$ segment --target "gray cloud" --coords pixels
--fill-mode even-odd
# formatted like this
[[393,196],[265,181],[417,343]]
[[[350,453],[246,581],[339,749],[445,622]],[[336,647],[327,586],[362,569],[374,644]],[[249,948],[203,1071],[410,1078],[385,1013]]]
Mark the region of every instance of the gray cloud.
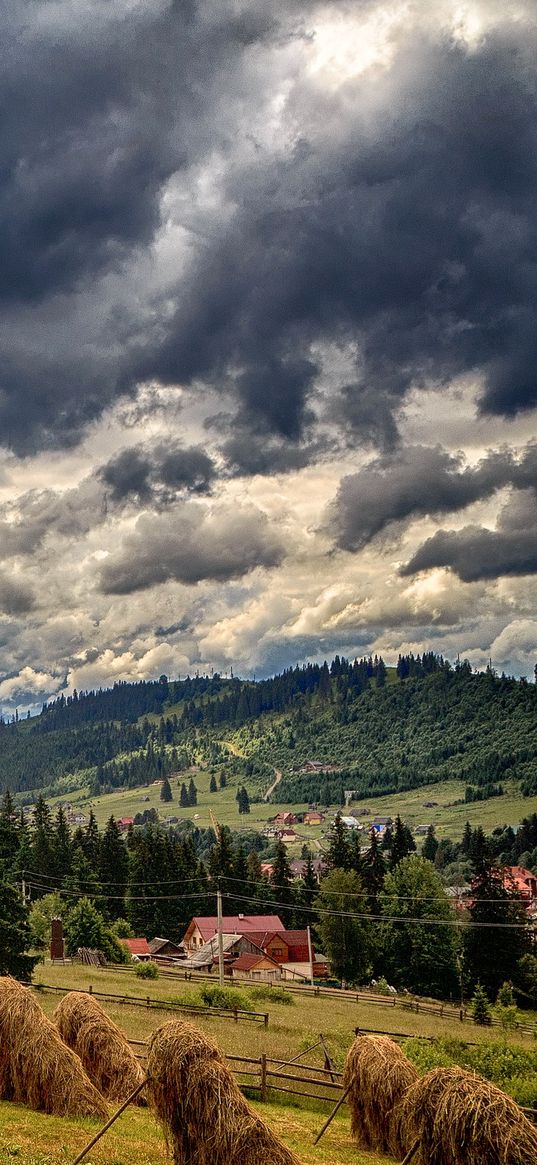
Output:
[[537,446],[530,443],[518,458],[508,449],[491,452],[474,467],[464,467],[461,456],[451,454],[440,447],[412,446],[374,460],[357,473],[343,478],[334,501],[329,508],[329,519],[339,548],[355,551],[363,547],[390,523],[410,518],[458,511],[508,485],[537,489]]
[[270,568],[280,564],[284,556],[283,545],[271,529],[265,515],[254,506],[229,508],[221,507],[212,513],[193,503],[188,503],[156,516],[141,515],[132,534],[125,537],[121,549],[106,560],[101,571],[101,589],[106,594],[128,594],[172,579],[191,585],[206,579],[224,581],[240,577],[260,566]]
[[[535,403],[537,100],[534,72],[535,28],[531,19],[491,33],[469,51],[453,40],[401,39],[391,69],[368,72],[334,94],[315,79],[292,74],[282,125],[284,146],[256,140],[255,110],[268,109],[284,62],[277,55],[292,39],[307,36],[315,4],[277,3],[268,12],[255,0],[236,6],[177,2],[157,6],[81,7],[76,21],[58,5],[45,21],[39,6],[4,5],[2,39],[12,47],[0,87],[3,107],[0,206],[3,245],[0,286],[6,309],[0,380],[0,424],[5,438],[17,451],[76,442],[85,426],[117,395],[132,393],[140,378],[195,385],[199,380],[235,393],[241,422],[255,433],[300,442],[312,420],[312,398],[319,370],[315,346],[334,339],[357,350],[356,374],[331,403],[331,413],[352,440],[394,447],[397,437],[394,415],[407,389],[432,381],[440,386],[464,371],[484,377],[482,409],[509,416]],[[188,257],[174,286],[166,267],[144,288],[151,245],[161,224],[162,196],[176,176],[184,176],[185,231],[189,236]],[[215,155],[219,192],[196,203],[197,172]],[[52,320],[60,296],[64,338],[76,317],[77,341],[69,350]],[[81,298],[93,289],[92,311],[84,313]]]
[[0,610],[3,614],[16,616],[29,612],[35,605],[36,597],[32,588],[26,581],[12,575],[7,575],[0,571]]
[[118,502],[130,497],[145,501],[152,497],[163,500],[169,500],[182,490],[198,494],[207,494],[216,475],[215,465],[211,457],[200,447],[182,447],[179,443],[170,440],[152,445],[142,445],[124,449],[99,470],[98,475],[111,490],[112,499]]
[[537,573],[537,503],[534,492],[516,493],[501,511],[496,530],[475,526],[468,526],[459,531],[439,531],[422,545],[407,564],[400,571],[401,575],[407,576],[436,567],[448,567],[465,582],[509,576],[525,575]]

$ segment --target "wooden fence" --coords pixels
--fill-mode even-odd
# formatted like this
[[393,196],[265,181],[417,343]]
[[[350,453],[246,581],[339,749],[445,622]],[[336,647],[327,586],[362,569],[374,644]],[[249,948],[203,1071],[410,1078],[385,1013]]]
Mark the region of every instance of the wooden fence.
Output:
[[[226,1055],[226,1059],[241,1088],[247,1091],[257,1091],[261,1102],[269,1100],[273,1094],[283,1094],[327,1103],[332,1107],[343,1094],[342,1074],[333,1067],[323,1068],[297,1062],[272,1059],[263,1054],[258,1058],[253,1058],[231,1055]],[[145,1051],[147,1044],[142,1041],[129,1040],[130,1044],[137,1049],[137,1056],[143,1064],[147,1058]],[[521,1111],[534,1123],[537,1124],[537,1108],[521,1107]],[[377,1033],[382,1034],[396,1035],[399,1033]]]
[[[383,995],[368,991],[358,991],[283,981],[273,983],[269,980],[264,981],[233,977],[233,984],[254,988],[261,985],[268,988],[274,987],[285,990],[292,994],[330,998],[355,1003],[365,1002],[390,1008],[400,1008],[418,1014],[429,1015],[473,1023],[472,1015],[465,1006],[458,1006],[451,1003],[437,1003],[411,996],[397,995]],[[168,979],[192,982],[215,982],[215,976],[189,970],[171,970],[160,966],[160,975]],[[516,1020],[513,1027],[520,1032],[537,1037],[537,1024],[521,1020]],[[100,970],[128,973],[132,968],[112,964],[108,964]],[[493,1016],[491,1020],[491,1026],[502,1027],[501,1020]]]
[[[166,1000],[159,1000],[148,997],[142,998],[125,994],[119,995],[103,992],[95,991],[90,983],[88,990],[74,989],[83,994],[92,994],[97,998],[126,1005],[193,1015],[218,1017],[230,1019],[235,1022],[246,1021],[262,1023],[264,1027],[268,1028],[269,1018],[268,1013],[249,1011],[236,1007],[232,1009],[207,1005],[199,1005]],[[34,990],[58,993],[62,995],[66,995],[66,988],[40,983],[34,985]]]

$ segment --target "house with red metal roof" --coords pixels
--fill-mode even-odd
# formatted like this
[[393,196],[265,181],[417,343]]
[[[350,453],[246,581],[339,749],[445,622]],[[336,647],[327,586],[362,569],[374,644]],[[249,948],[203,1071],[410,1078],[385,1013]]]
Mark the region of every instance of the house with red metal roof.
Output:
[[148,942],[145,938],[120,938],[118,941],[128,950],[132,958],[136,961],[142,961],[151,959],[151,951]]
[[[278,931],[284,930],[283,924],[277,915],[265,915],[255,916],[240,914],[236,916],[225,916],[222,921],[222,932],[228,935],[232,934],[250,936],[253,932]],[[217,916],[199,916],[192,919],[181,941],[187,951],[194,951],[200,948],[218,933],[218,921]]]

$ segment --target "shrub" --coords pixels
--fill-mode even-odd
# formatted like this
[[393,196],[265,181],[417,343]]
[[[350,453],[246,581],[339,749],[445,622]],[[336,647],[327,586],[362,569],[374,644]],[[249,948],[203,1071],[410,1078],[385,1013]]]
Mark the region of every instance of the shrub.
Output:
[[499,1007],[506,1008],[515,1007],[515,1000],[511,983],[505,982],[499,988],[496,999],[496,1003]]
[[449,1067],[456,1065],[477,1073],[498,1086],[520,1104],[531,1107],[537,1099],[537,1052],[502,1042],[488,1042],[473,1046],[456,1039],[440,1039],[428,1041],[416,1038],[405,1041],[404,1051],[421,1073],[436,1067]]
[[158,978],[159,973],[159,969],[156,963],[150,960],[148,961],[140,962],[134,966],[134,972],[136,976],[142,979],[154,980]]
[[290,992],[282,987],[276,986],[272,987],[267,984],[262,986],[257,987],[250,992],[250,998],[257,1001],[268,1001],[272,1003],[277,1003],[295,1006],[295,1001]]
[[213,985],[205,984],[201,989],[200,994],[201,1002],[207,1006],[222,1008],[228,1010],[233,1010],[238,1009],[248,1011],[252,1011],[253,1009],[249,998],[241,991],[232,987],[222,987],[218,984]]

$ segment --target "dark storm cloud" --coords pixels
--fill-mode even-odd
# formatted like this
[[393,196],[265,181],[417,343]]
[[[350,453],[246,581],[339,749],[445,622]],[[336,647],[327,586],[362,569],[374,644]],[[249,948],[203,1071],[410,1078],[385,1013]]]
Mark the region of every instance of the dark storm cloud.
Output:
[[470,52],[459,44],[415,42],[401,50],[388,79],[384,73],[345,88],[343,102],[304,86],[292,96],[290,110],[305,130],[291,157],[261,157],[255,171],[241,169],[228,175],[227,195],[238,203],[237,213],[193,268],[166,339],[141,362],[140,370],[169,382],[203,378],[234,383],[242,416],[255,428],[297,439],[309,419],[309,396],[318,370],[310,344],[328,337],[357,342],[360,353],[355,382],[350,381],[330,410],[360,437],[392,445],[397,438],[392,415],[408,388],[431,380],[439,385],[466,371],[482,372],[485,382],[482,409],[510,414],[536,404],[537,308],[537,248],[535,198],[537,183],[537,98],[534,67],[535,34],[528,29],[515,34],[491,36]]
[[506,576],[527,575],[537,573],[537,503],[534,492],[524,491],[514,496],[501,511],[496,530],[475,526],[468,526],[459,531],[439,531],[422,545],[413,557],[400,571],[402,576],[409,576],[432,568],[447,567],[459,576],[462,581],[469,582]]
[[390,523],[414,517],[458,511],[507,485],[537,488],[537,446],[531,443],[518,459],[508,449],[489,454],[473,468],[463,468],[460,457],[452,455],[439,447],[414,446],[376,459],[357,473],[342,478],[334,503],[329,508],[329,522],[334,532],[337,545],[343,549],[355,551],[363,547]]
[[101,590],[106,594],[128,594],[173,579],[190,586],[204,579],[222,581],[238,578],[260,566],[268,568],[280,565],[284,556],[284,548],[270,527],[266,516],[254,506],[217,509],[212,514],[195,503],[187,503],[174,510],[155,515],[141,515],[132,534],[126,536],[119,551],[108,558],[101,570]]
[[302,444],[272,438],[253,433],[243,428],[236,428],[235,432],[222,445],[220,450],[232,475],[264,475],[289,473],[301,469],[325,456],[332,446],[328,439],[322,438]]
[[[484,375],[483,410],[510,415],[537,403],[536,274],[537,99],[534,68],[535,32],[521,22],[509,35],[491,34],[469,52],[459,43],[417,41],[413,31],[388,70],[365,74],[336,93],[304,78],[291,87],[285,124],[295,145],[247,148],[255,109],[273,94],[267,49],[307,34],[314,4],[274,4],[197,4],[178,1],[155,7],[68,6],[4,5],[4,41],[10,49],[0,87],[4,117],[1,130],[0,221],[3,242],[0,282],[11,329],[4,341],[0,390],[0,431],[16,450],[76,441],[85,425],[119,394],[132,392],[140,378],[188,384],[201,381],[235,392],[241,424],[256,434],[300,443],[311,423],[319,370],[316,352],[326,339],[355,345],[356,374],[327,406],[326,416],[344,426],[348,439],[394,447],[398,436],[394,416],[407,388],[432,380],[440,385],[463,371]],[[218,208],[197,206],[188,258],[174,290],[166,273],[163,311],[155,288],[133,299],[124,318],[109,287],[95,311],[107,319],[99,339],[81,334],[68,354],[35,339],[32,314],[60,293],[73,301],[83,288],[144,258],[160,222],[161,195],[171,176],[210,159],[214,151],[222,158],[222,200],[234,211],[219,218]]]
[[6,615],[20,615],[29,612],[35,605],[35,595],[30,585],[21,579],[0,572],[0,611]]
[[171,441],[158,443],[155,447],[141,446],[124,449],[99,470],[99,476],[110,487],[113,501],[121,501],[130,496],[145,500],[152,498],[169,500],[175,496],[176,492],[184,490],[193,493],[202,494],[207,493],[216,474],[214,462],[204,450],[198,447],[185,448]]

